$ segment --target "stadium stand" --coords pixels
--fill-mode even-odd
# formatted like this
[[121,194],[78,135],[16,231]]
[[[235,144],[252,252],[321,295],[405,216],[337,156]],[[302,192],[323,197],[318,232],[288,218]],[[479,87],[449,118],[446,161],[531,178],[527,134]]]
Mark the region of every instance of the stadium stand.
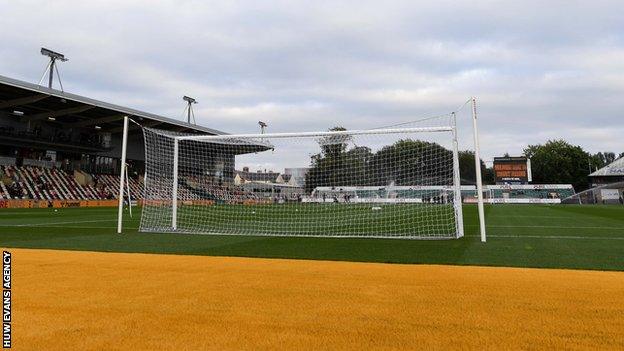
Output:
[[[224,132],[133,109],[6,77],[0,75],[0,200],[96,200],[117,199],[119,190],[119,175],[121,167],[121,136],[124,116],[128,116],[145,127],[153,127],[178,133],[212,135]],[[144,169],[143,132],[137,125],[132,124],[129,129],[128,141],[129,149],[127,163],[130,177],[129,182],[131,197],[139,200],[142,196],[142,176]]]
[[[85,174],[80,171],[75,171],[74,174],[69,174],[62,169],[28,166],[0,165],[0,174],[2,178],[0,182],[0,199],[22,199],[49,200],[66,199],[71,200],[116,199],[119,180],[119,176],[109,175]],[[135,199],[142,198],[140,181],[131,177],[129,180],[131,197]],[[77,175],[91,180],[87,184],[81,184],[77,179]]]

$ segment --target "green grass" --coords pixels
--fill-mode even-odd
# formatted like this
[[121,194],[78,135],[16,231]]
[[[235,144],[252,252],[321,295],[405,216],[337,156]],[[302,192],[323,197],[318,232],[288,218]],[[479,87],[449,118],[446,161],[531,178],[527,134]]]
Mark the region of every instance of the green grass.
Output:
[[138,233],[138,213],[124,221],[125,235],[115,235],[116,219],[116,208],[93,208],[59,209],[57,213],[50,209],[0,209],[0,246],[11,248],[38,248],[99,251],[261,257],[382,262],[565,268],[612,270],[624,270],[624,206],[536,205],[500,205],[486,206],[486,218],[488,233],[488,243],[481,243],[478,236],[478,225],[475,206],[464,205],[464,220],[466,237],[456,240],[429,241],[388,239],[275,237]]
[[[439,236],[455,237],[454,209],[452,204],[439,205],[427,204],[375,205],[379,210],[372,211],[370,204],[319,204],[293,203],[295,204],[265,205],[232,205],[222,204],[211,206],[200,206],[184,205],[179,207],[178,212],[177,231],[195,233],[198,221],[211,224],[206,230],[212,234],[259,234],[288,235],[327,236],[327,233],[344,236],[353,236],[414,237]],[[151,225],[157,228],[166,228],[171,226],[171,216],[163,216],[162,208],[152,206],[152,211],[145,210],[144,215],[149,216]]]

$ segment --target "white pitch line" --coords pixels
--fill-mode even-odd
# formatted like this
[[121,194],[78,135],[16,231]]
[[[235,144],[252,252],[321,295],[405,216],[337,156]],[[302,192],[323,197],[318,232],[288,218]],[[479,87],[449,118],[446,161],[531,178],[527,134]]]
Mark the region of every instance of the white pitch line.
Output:
[[[487,234],[487,237],[512,238],[529,238],[534,239],[532,238],[539,239],[560,239],[591,240],[595,239],[598,240],[624,240],[624,237],[604,237],[582,236],[550,236],[528,235],[507,235],[491,234]],[[480,237],[480,235],[464,235],[470,237]]]
[[488,218],[499,218],[503,219],[516,218],[538,218],[557,219],[569,219],[572,217],[566,216],[537,216],[525,215],[505,216],[501,216],[489,215]]
[[[546,226],[532,225],[528,226],[518,225],[489,225],[489,224],[485,226],[488,228],[540,228],[563,229],[603,229],[620,230],[624,230],[624,227],[613,227],[591,226]],[[474,224],[476,225],[468,224],[464,226],[477,227],[480,225]]]
[[[113,225],[109,226],[62,226],[48,225],[46,226],[40,226],[40,228],[54,228],[75,229],[110,229],[112,230],[117,228]],[[133,230],[137,230],[140,228],[136,227],[125,227],[122,229],[127,230],[125,229]]]
[[108,222],[116,222],[116,219],[107,219],[105,220],[97,220],[81,221],[77,221],[55,222],[40,223],[34,224],[0,224],[0,227],[37,227],[41,226],[45,227],[49,225],[69,224],[80,223],[87,223]]

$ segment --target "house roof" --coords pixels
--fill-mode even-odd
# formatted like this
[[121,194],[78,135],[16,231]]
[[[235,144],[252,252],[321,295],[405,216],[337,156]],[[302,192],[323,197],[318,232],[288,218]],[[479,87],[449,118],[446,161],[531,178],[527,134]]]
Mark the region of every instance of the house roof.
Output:
[[276,178],[281,174],[277,172],[253,172],[235,171],[237,175],[238,175],[242,178],[248,181],[275,182]]
[[590,177],[607,176],[624,176],[624,157],[620,157],[620,158],[616,160],[610,164],[594,172],[589,175]]

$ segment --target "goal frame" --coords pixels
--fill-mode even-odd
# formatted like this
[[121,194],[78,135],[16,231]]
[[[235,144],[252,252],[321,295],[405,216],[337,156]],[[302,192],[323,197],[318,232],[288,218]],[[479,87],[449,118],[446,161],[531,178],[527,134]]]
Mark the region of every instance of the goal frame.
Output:
[[303,137],[307,138],[346,135],[350,136],[355,135],[376,135],[406,133],[424,133],[451,132],[453,137],[453,172],[454,208],[456,219],[456,238],[464,237],[463,222],[462,218],[463,214],[461,200],[458,153],[456,126],[427,127],[400,128],[380,129],[315,132],[275,133],[245,134],[200,135],[184,136],[176,136],[171,138],[174,140],[173,159],[173,182],[174,186],[172,190],[172,221],[171,225],[173,230],[177,230],[178,194],[178,186],[179,180],[178,176],[179,172],[179,145],[181,141],[215,141],[227,139],[250,139],[262,142],[265,139],[273,139]]
[[[450,132],[452,136],[452,153],[454,200],[453,204],[456,218],[455,222],[456,228],[456,239],[464,236],[460,170],[459,165],[458,135],[457,131],[456,112],[451,112],[451,118],[452,126],[377,129],[317,132],[286,133],[234,134],[210,135],[194,135],[172,136],[174,141],[173,160],[173,185],[178,184],[179,162],[179,145],[181,141],[195,141],[229,139],[234,138],[263,140],[270,139],[300,137],[318,137],[344,135],[359,135],[409,133],[423,133]],[[472,114],[475,161],[475,172],[477,187],[477,200],[481,241],[486,243],[485,221],[483,204],[482,181],[480,163],[479,140],[477,126],[476,100],[473,96],[470,100],[472,107]],[[121,167],[120,182],[120,190],[117,233],[122,234],[123,208],[123,192],[125,167]],[[178,187],[174,186],[172,190],[172,230],[177,230]],[[125,163],[127,148],[128,122],[129,117],[125,115],[122,142],[122,164]]]

